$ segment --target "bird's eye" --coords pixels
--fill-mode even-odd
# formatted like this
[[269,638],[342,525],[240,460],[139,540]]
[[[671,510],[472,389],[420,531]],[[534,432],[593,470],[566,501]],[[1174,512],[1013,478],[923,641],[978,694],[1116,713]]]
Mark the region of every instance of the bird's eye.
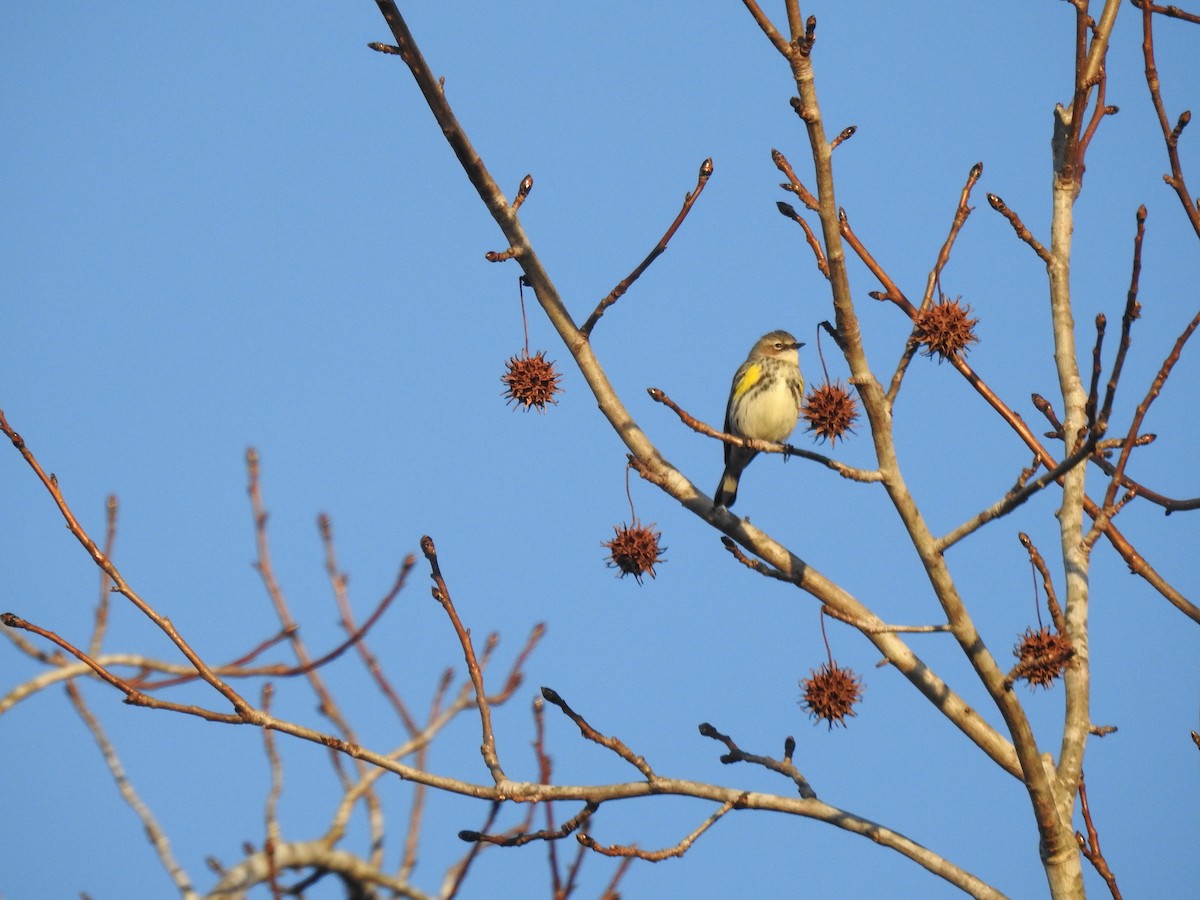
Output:
[[784,343],[780,342],[776,342],[773,347],[777,350],[781,350],[785,348],[785,347]]

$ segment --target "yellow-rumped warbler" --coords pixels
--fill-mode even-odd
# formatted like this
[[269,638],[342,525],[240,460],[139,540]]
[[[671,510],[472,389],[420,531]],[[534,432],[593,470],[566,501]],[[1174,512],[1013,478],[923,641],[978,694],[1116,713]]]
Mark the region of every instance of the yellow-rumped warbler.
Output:
[[[790,436],[796,426],[803,397],[804,383],[799,366],[798,348],[802,346],[788,331],[776,330],[762,336],[756,343],[734,377],[727,405],[724,428],[726,433],[741,437],[782,443]],[[731,507],[736,500],[739,479],[742,472],[756,455],[757,451],[725,443],[724,448],[725,468],[715,495],[715,506]]]

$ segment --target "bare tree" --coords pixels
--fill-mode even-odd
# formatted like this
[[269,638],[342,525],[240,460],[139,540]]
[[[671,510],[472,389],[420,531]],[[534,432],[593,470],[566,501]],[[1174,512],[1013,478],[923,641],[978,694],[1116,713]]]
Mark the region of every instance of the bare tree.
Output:
[[[777,209],[800,229],[803,250],[827,285],[833,314],[820,326],[845,363],[848,384],[826,378],[808,394],[804,415],[811,429],[832,444],[854,438],[870,445],[871,465],[850,465],[833,455],[726,435],[662,386],[648,394],[701,436],[767,453],[799,456],[845,479],[847,490],[883,490],[940,613],[936,622],[894,623],[796,548],[720,506],[665,457],[615,387],[593,338],[619,322],[622,299],[669,245],[718,169],[706,158],[678,213],[640,263],[585,314],[571,313],[521,222],[520,210],[537,199],[534,175],[524,177],[510,202],[474,146],[394,1],[376,0],[393,40],[369,46],[406,64],[439,128],[507,242],[487,259],[516,267],[613,431],[625,445],[629,469],[693,515],[694,527],[717,531],[730,558],[759,576],[794,586],[827,619],[850,627],[991,765],[1023,786],[1050,897],[1082,898],[1089,866],[1119,899],[1118,879],[1101,848],[1103,821],[1091,814],[1083,776],[1088,740],[1116,729],[1093,718],[1089,641],[1093,552],[1106,546],[1193,627],[1200,611],[1160,570],[1137,536],[1117,527],[1120,514],[1132,505],[1153,505],[1171,514],[1200,508],[1200,499],[1174,499],[1172,485],[1144,484],[1128,473],[1134,453],[1156,440],[1143,424],[1200,321],[1196,312],[1171,347],[1140,348],[1134,343],[1147,210],[1130,211],[1129,273],[1115,353],[1106,354],[1107,321],[1102,314],[1085,340],[1076,324],[1071,275],[1075,204],[1086,189],[1086,156],[1117,109],[1108,104],[1106,56],[1121,4],[1110,0],[1095,12],[1086,0],[1074,0],[1074,75],[1053,115],[1050,227],[1041,237],[995,192],[985,197],[1043,269],[1058,386],[1053,400],[1036,393],[1032,402],[1047,424],[1035,427],[968,360],[979,317],[969,305],[942,292],[943,277],[971,214],[985,164],[968,165],[957,204],[947,204],[947,234],[920,291],[908,294],[838,203],[834,156],[857,129],[827,123],[821,101],[818,21],[787,0],[785,22],[777,22],[753,0],[743,3],[790,80],[791,106],[807,137],[806,161],[771,151],[787,198]],[[182,897],[202,894],[124,772],[117,752],[74,683],[99,678],[134,706],[260,729],[273,778],[265,802],[265,838],[231,865],[218,865],[209,896],[239,896],[259,884],[281,897],[324,879],[339,879],[350,896],[453,897],[482,851],[533,844],[547,848],[551,897],[572,895],[584,862],[594,855],[619,858],[602,896],[614,897],[631,863],[678,857],[734,810],[774,811],[827,824],[885,846],[973,897],[1003,897],[1003,890],[913,837],[819,792],[801,770],[791,735],[773,752],[750,749],[712,723],[698,725],[725,763],[759,767],[777,779],[776,793],[660,772],[632,743],[606,731],[552,687],[542,687],[533,704],[535,780],[510,777],[515,761],[497,744],[493,715],[521,688],[526,663],[544,633],[540,624],[505,665],[497,662],[495,635],[478,645],[452,599],[454,574],[443,570],[432,538],[420,541],[433,592],[462,653],[467,677],[435,676],[432,705],[424,716],[414,713],[374,647],[372,632],[409,580],[417,559],[404,558],[392,586],[361,621],[353,612],[328,517],[319,521],[327,574],[345,638],[319,650],[308,644],[274,573],[257,453],[246,456],[259,571],[279,628],[228,663],[205,659],[113,562],[118,507],[110,501],[107,536],[90,535],[32,448],[0,412],[0,426],[48,493],[70,531],[102,574],[100,599],[88,645],[62,637],[32,615],[4,614],[5,633],[17,650],[46,667],[41,676],[11,687],[0,701],[0,715],[52,684],[66,683],[73,703]],[[945,363],[1002,422],[1029,462],[994,501],[943,530],[933,525],[911,483],[912,471],[932,462],[906,460],[895,435],[907,378],[919,355]],[[1041,492],[1054,492],[1059,541],[1052,551],[1019,533],[1048,620],[1017,636],[1016,663],[1004,662],[1014,636],[985,634],[947,552],[984,529],[1007,541],[996,524]],[[287,839],[278,811],[283,769],[277,747],[280,735],[326,747],[341,792],[324,833],[314,840]],[[635,833],[608,844],[594,837],[593,823],[624,801],[668,796],[701,799],[708,808],[672,845],[645,849]],[[434,888],[417,888],[413,876],[427,802],[448,794],[479,800],[478,827],[462,829],[463,853]],[[1178,148],[1190,114],[1168,115],[1156,69],[1153,30],[1165,17],[1198,24],[1194,15],[1142,1],[1134,4],[1142,20],[1146,79],[1171,167],[1166,179],[1200,239],[1200,221]],[[402,743],[374,751],[358,736],[324,675],[332,662],[357,653],[380,701],[404,728]],[[629,778],[598,783],[557,783],[545,734],[546,704],[627,768]],[[862,679],[830,654],[802,683],[805,709],[832,728],[856,714]],[[111,593],[133,605],[183,655],[183,662],[105,651]],[[661,534],[632,512],[608,543],[611,565],[640,579],[662,562]],[[528,341],[505,375],[508,399],[529,410],[554,402],[561,374],[541,353],[529,355]],[[473,716],[486,778],[440,774],[428,754],[452,722]],[[389,774],[414,784],[399,865],[384,865],[385,819],[379,784]],[[853,260],[871,274],[872,299],[894,319],[889,355],[867,351]],[[291,677],[307,680],[329,725],[319,729],[273,711],[273,685]],[[1066,702],[1053,740],[1035,728],[1017,682],[1062,690]],[[915,647],[916,634],[955,642],[970,673],[942,674]],[[1162,361],[1149,384],[1129,385],[1125,364],[1137,349]],[[361,808],[368,824],[364,845],[346,850],[348,821]],[[183,683],[204,686],[195,703],[171,700],[162,692]],[[1126,420],[1115,419],[1118,389],[1143,396]],[[282,645],[293,651],[292,664],[260,662]],[[510,805],[521,811],[515,824],[498,825]],[[257,700],[241,686],[262,683]]]

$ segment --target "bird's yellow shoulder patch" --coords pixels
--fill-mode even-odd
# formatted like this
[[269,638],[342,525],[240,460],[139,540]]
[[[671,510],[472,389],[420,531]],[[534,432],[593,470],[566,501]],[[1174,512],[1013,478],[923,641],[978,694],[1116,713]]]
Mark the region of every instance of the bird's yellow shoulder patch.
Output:
[[759,380],[762,374],[762,366],[758,363],[753,363],[746,367],[734,386],[734,395],[739,397],[755,385]]

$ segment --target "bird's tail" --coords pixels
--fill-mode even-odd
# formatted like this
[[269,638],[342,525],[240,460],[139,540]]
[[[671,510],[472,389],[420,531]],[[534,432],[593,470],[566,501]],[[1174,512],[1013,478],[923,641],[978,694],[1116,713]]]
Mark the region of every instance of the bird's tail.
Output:
[[740,469],[727,466],[723,474],[714,496],[714,506],[730,508],[736,500],[740,474]]

